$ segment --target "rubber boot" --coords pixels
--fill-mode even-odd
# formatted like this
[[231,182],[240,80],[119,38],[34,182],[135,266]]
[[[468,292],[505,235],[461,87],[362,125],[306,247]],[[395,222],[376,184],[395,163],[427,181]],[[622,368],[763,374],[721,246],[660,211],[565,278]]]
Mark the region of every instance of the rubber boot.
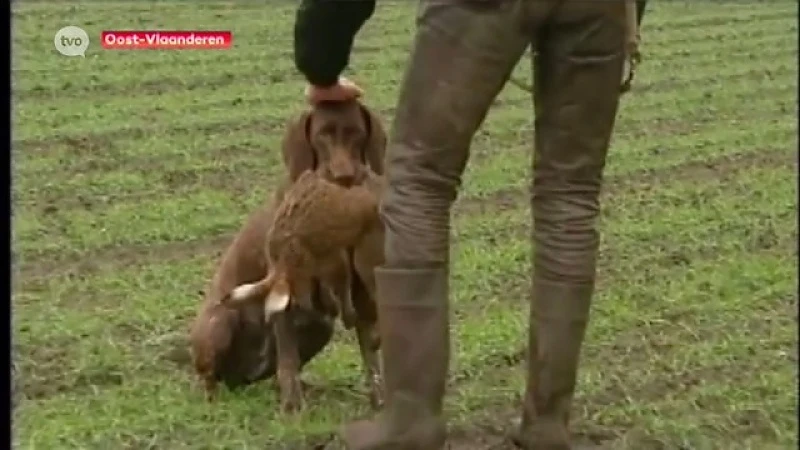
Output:
[[581,348],[588,320],[593,284],[575,285],[536,280],[534,284],[534,298],[531,306],[528,357],[528,374],[522,419],[519,430],[513,437],[515,444],[524,450],[572,450],[569,435],[569,417],[576,380]]
[[439,450],[445,447],[446,426],[442,416],[442,405],[449,364],[448,271],[444,268],[431,269],[376,269],[376,278],[382,351],[383,373],[387,397],[385,409],[373,419],[354,422],[344,427],[343,436],[346,447],[350,450]]

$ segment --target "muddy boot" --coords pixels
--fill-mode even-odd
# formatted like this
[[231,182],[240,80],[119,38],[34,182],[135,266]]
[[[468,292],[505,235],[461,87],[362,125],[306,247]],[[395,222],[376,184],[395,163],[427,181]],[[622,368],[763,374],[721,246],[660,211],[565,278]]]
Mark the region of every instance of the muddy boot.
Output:
[[343,431],[345,445],[350,450],[441,450],[446,441],[446,427],[442,416],[442,405],[449,362],[448,273],[444,268],[433,269],[376,269],[376,275],[384,377],[387,399],[385,409],[375,419],[358,421],[347,425]]
[[556,283],[536,280],[534,284],[534,297],[531,309],[528,363],[528,376],[521,425],[513,439],[516,445],[525,450],[577,450],[578,447],[571,447],[568,427],[571,404],[575,386],[580,352],[588,319],[590,305],[593,288],[593,284],[577,285]]

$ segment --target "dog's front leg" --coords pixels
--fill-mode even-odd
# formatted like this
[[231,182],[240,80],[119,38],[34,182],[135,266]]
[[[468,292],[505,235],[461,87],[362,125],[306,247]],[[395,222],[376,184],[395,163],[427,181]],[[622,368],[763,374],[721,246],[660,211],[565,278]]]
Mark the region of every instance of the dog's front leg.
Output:
[[378,354],[379,342],[376,338],[377,332],[375,323],[371,324],[366,323],[359,319],[355,324],[358,343],[364,371],[366,384],[369,391],[369,395],[370,403],[373,408],[378,409],[382,406],[385,400],[385,394],[381,367]]
[[357,313],[354,305],[353,294],[353,282],[355,278],[353,271],[352,259],[352,255],[351,251],[343,251],[341,254],[341,262],[338,266],[339,272],[337,275],[339,296],[340,306],[343,324],[347,330],[351,329],[356,325],[357,317]]
[[280,394],[280,408],[285,413],[297,412],[303,408],[303,388],[299,377],[300,369],[300,361],[296,333],[290,317],[291,310],[284,310],[274,316],[274,329],[277,351],[277,377]]
[[370,402],[373,408],[378,409],[382,406],[385,400],[385,394],[382,370],[378,353],[380,346],[380,337],[378,327],[378,322],[375,307],[374,289],[369,288],[370,280],[365,283],[359,278],[354,277],[352,289],[353,302],[361,308],[355,323],[357,337],[365,378],[366,386],[369,392]]

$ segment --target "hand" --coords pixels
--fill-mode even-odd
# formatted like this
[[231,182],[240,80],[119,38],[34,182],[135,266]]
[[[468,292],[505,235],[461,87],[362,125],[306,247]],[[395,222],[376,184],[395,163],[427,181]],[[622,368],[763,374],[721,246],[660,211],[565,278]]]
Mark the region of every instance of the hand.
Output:
[[307,101],[312,105],[327,101],[345,101],[357,99],[363,94],[363,90],[351,81],[341,76],[339,82],[333,86],[327,87],[321,87],[310,85],[306,86],[305,94]]

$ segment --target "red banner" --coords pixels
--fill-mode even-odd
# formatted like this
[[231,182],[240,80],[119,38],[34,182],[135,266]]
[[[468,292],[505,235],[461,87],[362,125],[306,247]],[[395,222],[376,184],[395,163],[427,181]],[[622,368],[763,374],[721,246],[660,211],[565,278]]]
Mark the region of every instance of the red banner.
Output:
[[101,46],[106,49],[120,49],[124,50],[133,49],[229,49],[232,44],[232,33],[228,31],[102,31],[101,36]]

